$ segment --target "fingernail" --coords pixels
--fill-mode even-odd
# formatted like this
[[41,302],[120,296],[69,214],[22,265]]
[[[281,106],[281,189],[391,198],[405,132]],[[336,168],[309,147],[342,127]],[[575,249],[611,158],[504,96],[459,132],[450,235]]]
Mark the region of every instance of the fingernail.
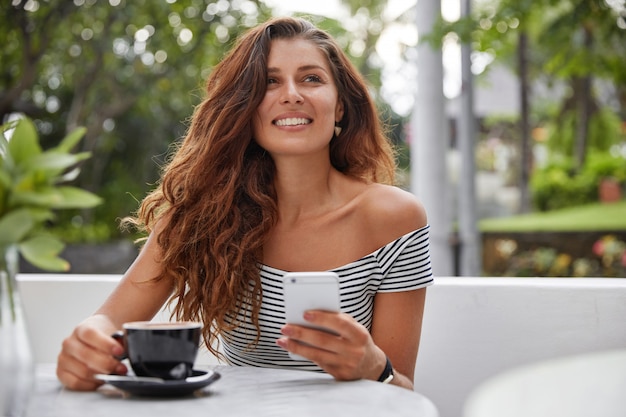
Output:
[[310,320],[314,319],[315,315],[314,313],[309,311],[305,311],[303,315],[303,318],[306,320]]
[[283,348],[286,348],[287,346],[287,339],[285,338],[280,338],[276,340],[276,344]]
[[286,325],[281,328],[281,334],[288,336],[292,335],[293,331],[293,330],[290,326]]

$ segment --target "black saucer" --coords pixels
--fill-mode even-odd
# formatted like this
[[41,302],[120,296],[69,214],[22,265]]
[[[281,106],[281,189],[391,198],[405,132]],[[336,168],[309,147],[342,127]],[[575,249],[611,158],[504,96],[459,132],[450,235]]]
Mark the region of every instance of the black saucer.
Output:
[[163,397],[174,397],[190,395],[195,391],[208,385],[214,382],[220,378],[220,374],[213,371],[193,370],[192,376],[184,380],[142,380],[132,375],[125,376],[111,375],[96,375],[96,378],[133,395],[140,396]]

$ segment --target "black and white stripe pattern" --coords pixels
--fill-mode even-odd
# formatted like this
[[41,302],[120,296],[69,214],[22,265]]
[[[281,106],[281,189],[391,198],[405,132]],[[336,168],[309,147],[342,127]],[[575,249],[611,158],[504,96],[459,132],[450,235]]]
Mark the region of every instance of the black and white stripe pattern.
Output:
[[[371,329],[374,296],[378,292],[397,292],[415,290],[432,284],[433,280],[429,249],[429,225],[405,235],[357,261],[332,270],[339,275],[340,295],[340,307],[342,312],[348,313],[367,328]],[[282,281],[285,271],[263,265],[261,269],[261,277],[263,297],[259,319],[260,325],[260,339],[257,345],[251,346],[256,336],[256,330],[249,320],[241,320],[241,326],[223,336],[222,346],[227,359],[233,365],[273,367],[320,371],[318,366],[308,361],[297,361],[290,358],[286,352],[274,342],[281,337],[280,329],[285,323],[285,313]]]

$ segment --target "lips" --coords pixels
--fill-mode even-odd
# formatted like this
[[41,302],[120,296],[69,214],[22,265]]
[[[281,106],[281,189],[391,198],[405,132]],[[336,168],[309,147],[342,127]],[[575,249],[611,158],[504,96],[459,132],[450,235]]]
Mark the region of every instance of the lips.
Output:
[[280,119],[274,121],[274,124],[278,126],[292,126],[307,125],[311,123],[312,121],[311,119],[299,117],[294,117],[290,118],[286,118]]

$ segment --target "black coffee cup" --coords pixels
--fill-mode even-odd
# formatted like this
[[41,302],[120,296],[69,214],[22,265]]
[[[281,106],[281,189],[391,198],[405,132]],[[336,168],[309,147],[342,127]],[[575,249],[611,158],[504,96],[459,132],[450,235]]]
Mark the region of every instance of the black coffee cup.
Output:
[[136,376],[155,377],[167,380],[180,380],[191,376],[198,351],[201,332],[201,324],[196,322],[131,322],[123,324],[124,331],[116,333],[113,337],[122,341],[126,351],[123,359],[127,357]]

